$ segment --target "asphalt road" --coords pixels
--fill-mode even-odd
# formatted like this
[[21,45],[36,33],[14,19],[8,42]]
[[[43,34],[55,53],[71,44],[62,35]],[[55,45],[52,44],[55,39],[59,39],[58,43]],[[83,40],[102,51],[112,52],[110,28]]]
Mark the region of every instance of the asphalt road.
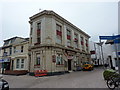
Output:
[[103,69],[98,68],[91,71],[84,71],[72,72],[67,74],[61,75],[51,76],[41,77],[37,77],[26,75],[16,76],[8,75],[4,75],[3,78],[8,81],[8,82],[10,86],[10,88],[107,88],[107,87],[102,75],[103,71]]

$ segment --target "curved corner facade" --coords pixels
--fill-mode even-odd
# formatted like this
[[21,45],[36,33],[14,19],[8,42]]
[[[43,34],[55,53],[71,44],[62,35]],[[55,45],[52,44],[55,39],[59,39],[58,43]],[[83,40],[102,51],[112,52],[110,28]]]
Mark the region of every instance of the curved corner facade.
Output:
[[29,70],[30,72],[34,72],[34,70],[46,70],[49,72],[61,72],[65,71],[76,70],[78,66],[80,66],[85,62],[89,62],[91,61],[90,57],[89,48],[89,40],[90,36],[75,26],[71,23],[66,20],[54,12],[45,10],[31,17],[29,22],[30,24],[30,32],[29,51]]

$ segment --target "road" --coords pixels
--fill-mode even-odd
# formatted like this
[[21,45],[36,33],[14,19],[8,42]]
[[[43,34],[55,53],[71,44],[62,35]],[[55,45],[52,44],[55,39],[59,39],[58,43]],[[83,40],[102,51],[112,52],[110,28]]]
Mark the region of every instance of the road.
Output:
[[41,77],[37,77],[26,75],[16,76],[8,75],[4,75],[3,78],[8,81],[8,82],[10,86],[10,88],[107,88],[107,87],[102,75],[103,71],[103,69],[98,68],[91,71],[84,71],[72,72],[67,74],[61,75],[51,76]]

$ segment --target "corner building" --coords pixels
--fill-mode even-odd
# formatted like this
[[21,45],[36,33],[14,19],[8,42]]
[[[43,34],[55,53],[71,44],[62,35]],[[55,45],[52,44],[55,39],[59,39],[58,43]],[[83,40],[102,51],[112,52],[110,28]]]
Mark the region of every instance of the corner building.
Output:
[[33,70],[46,70],[51,73],[59,72],[70,71],[75,70],[85,62],[90,62],[89,44],[89,40],[90,36],[84,32],[62,17],[54,12],[54,11],[45,10],[41,12],[30,17],[30,22],[29,20],[30,26],[30,32],[29,51],[29,61],[30,59],[29,66],[30,70],[29,70],[31,73],[35,71]]

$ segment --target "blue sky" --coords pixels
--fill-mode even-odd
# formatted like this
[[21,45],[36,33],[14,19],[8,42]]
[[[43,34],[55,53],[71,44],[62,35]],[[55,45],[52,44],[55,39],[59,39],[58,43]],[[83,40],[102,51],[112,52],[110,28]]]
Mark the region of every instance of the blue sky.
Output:
[[79,0],[81,1],[75,0],[68,1],[58,0],[43,0],[45,1],[39,0],[2,0],[0,6],[0,13],[1,11],[0,20],[0,47],[3,43],[3,40],[16,36],[25,37],[29,37],[29,31],[30,33],[29,25],[28,20],[29,22],[29,17],[39,12],[40,12],[39,9],[44,10],[52,10],[59,14],[61,16],[66,19],[85,32],[91,36],[90,40],[94,41],[98,41],[98,36],[101,35],[108,35],[117,34],[118,32],[118,0],[103,0],[105,1],[99,0],[89,0],[89,2],[86,0],[85,1]]

